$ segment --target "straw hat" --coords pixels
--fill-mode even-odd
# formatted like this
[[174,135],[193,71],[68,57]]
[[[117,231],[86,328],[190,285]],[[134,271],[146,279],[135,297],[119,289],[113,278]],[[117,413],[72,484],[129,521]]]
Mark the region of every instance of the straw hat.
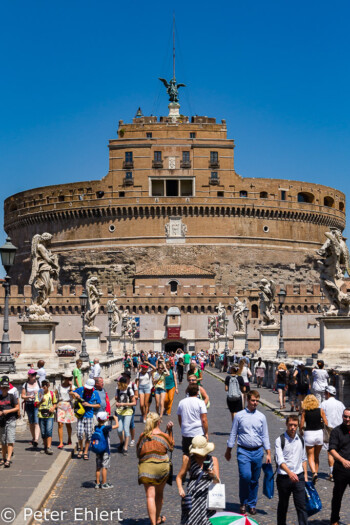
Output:
[[208,442],[206,438],[203,436],[197,436],[192,439],[192,443],[189,449],[190,454],[196,454],[201,456],[205,456],[211,452],[215,449],[215,447],[214,443],[212,443]]

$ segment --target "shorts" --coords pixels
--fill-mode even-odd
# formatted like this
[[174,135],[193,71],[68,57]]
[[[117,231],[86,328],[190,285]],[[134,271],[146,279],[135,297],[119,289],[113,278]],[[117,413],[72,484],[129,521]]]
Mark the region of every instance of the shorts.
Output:
[[34,403],[25,403],[25,410],[27,414],[29,424],[37,424],[39,423],[38,412],[38,407],[36,407],[35,408]]
[[150,394],[151,392],[151,386],[143,385],[139,385],[139,394]]
[[187,437],[183,436],[182,439],[182,450],[183,454],[189,456],[189,447],[191,446],[192,442],[192,441],[195,436],[191,437]]
[[324,440],[323,439],[323,431],[321,428],[320,430],[308,431],[304,431],[304,438],[305,446],[307,446],[311,447],[317,445],[323,445]]
[[227,404],[228,408],[231,413],[236,413],[242,410],[243,410],[243,408],[242,397],[241,397],[236,400],[229,400],[228,396],[227,399]]
[[107,452],[103,452],[105,453],[97,454],[96,455],[96,470],[100,470],[102,468],[106,468],[106,469],[110,468],[110,454]]
[[51,417],[47,418],[39,418],[39,424],[42,438],[44,439],[50,437],[52,437],[53,425],[54,421],[54,417]]
[[81,418],[83,419],[78,419],[77,424],[77,436],[78,440],[82,440],[85,433],[86,440],[90,441],[94,429],[94,425],[93,418]]
[[280,390],[285,390],[286,384],[277,384],[277,389]]
[[13,420],[6,421],[6,422],[4,427],[0,427],[0,440],[2,445],[12,444],[15,443],[16,427],[16,421],[15,419]]
[[163,393],[166,393],[166,390],[161,388],[156,388],[155,390],[155,394],[158,394],[159,395]]
[[134,429],[135,427],[135,420],[134,422],[135,416],[135,407],[133,407],[133,412],[130,424],[130,430]]

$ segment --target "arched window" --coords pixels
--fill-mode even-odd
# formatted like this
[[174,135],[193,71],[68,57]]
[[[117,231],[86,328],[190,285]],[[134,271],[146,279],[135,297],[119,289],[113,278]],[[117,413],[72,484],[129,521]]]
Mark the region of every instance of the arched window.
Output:
[[299,192],[298,195],[297,199],[299,203],[313,203],[314,201],[314,195],[310,193],[306,192]]
[[339,209],[340,211],[344,211],[344,202],[339,202]]
[[251,318],[256,319],[258,318],[258,305],[254,304],[253,304],[251,308]]
[[324,197],[324,206],[330,207],[334,207],[334,199],[332,197],[328,196]]
[[268,198],[268,193],[264,191],[263,191],[261,192],[260,193],[260,198],[264,199]]
[[170,289],[171,293],[175,293],[177,292],[178,284],[179,284],[178,281],[172,280],[173,281],[169,281],[168,284],[170,285]]
[[247,191],[243,190],[241,190],[240,193],[240,197],[242,197],[246,198],[248,195]]

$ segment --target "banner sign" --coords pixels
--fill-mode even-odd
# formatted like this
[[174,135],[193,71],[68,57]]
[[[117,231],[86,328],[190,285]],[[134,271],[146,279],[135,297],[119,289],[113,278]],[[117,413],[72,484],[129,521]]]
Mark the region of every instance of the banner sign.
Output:
[[167,327],[167,337],[170,339],[176,339],[180,338],[180,335],[181,327]]

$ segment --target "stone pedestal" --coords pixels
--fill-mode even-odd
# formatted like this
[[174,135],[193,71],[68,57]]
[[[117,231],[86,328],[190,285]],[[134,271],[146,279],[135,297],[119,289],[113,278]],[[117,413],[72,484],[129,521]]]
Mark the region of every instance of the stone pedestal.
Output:
[[262,326],[258,329],[260,333],[260,346],[258,352],[258,356],[264,359],[275,359],[279,348],[279,325],[274,325],[272,326]]
[[245,344],[246,334],[243,332],[239,332],[235,331],[233,335],[233,349],[234,353],[237,352],[240,354],[245,350]]
[[[88,354],[91,359],[91,356],[99,356],[101,353],[101,347],[100,340],[102,332],[100,331],[85,331],[86,350]],[[80,331],[81,335],[83,334]]]
[[168,106],[169,110],[169,114],[168,116],[172,121],[173,122],[177,122],[177,121],[180,116],[180,104],[175,102],[170,102]]
[[19,357],[20,360],[33,361],[40,359],[57,359],[57,356],[55,352],[55,332],[56,326],[60,323],[52,321],[25,321],[17,323],[21,326],[21,353]]
[[318,319],[320,326],[320,343],[319,358],[325,361],[325,364],[329,367],[350,367],[350,317],[343,317],[337,316],[331,317],[323,316]]
[[[119,357],[123,356],[123,346],[121,340],[121,336],[119,335],[112,335],[111,338],[112,352],[113,350],[114,357]],[[108,336],[106,336],[107,342],[107,351],[108,349],[109,340],[108,342]]]

